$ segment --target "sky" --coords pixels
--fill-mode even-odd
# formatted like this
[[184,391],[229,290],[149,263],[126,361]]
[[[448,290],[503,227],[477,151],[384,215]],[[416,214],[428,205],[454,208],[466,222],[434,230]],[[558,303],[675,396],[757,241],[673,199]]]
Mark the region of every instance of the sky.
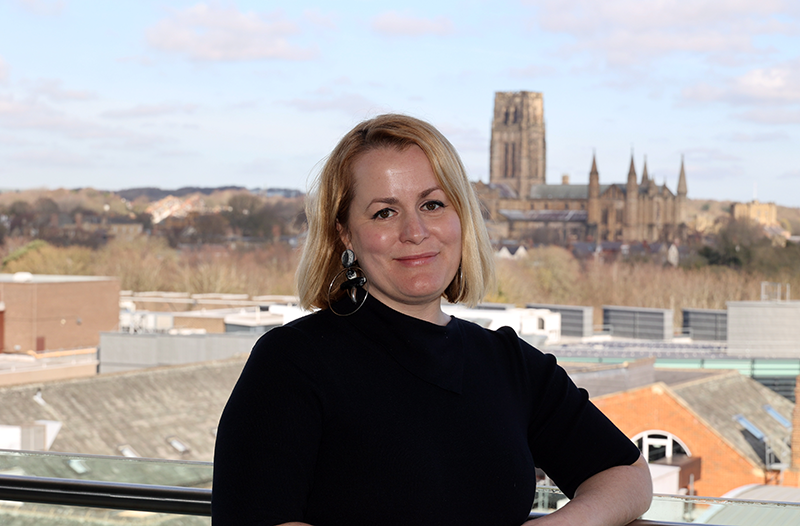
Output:
[[406,113],[432,122],[458,148],[472,180],[488,182],[491,124],[495,91],[532,91],[544,93],[548,183],[557,184],[566,173],[573,184],[587,183],[593,152],[597,158],[601,184],[625,182],[632,154],[639,176],[646,158],[649,176],[675,192],[682,157],[685,162],[689,198],[743,201],[760,200],[800,208],[800,3],[795,0],[632,0],[406,1],[402,3],[361,0],[326,2],[99,0],[0,0],[0,189],[91,187],[112,190],[136,187],[237,186],[306,189],[337,140],[360,121],[385,112]]

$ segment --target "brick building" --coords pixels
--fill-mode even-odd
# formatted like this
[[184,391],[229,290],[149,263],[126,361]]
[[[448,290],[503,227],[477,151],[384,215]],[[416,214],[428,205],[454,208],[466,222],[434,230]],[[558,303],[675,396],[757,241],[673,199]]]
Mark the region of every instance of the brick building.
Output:
[[[620,392],[597,397],[592,400],[624,433],[636,442],[650,462],[685,467],[693,473],[694,494],[706,496],[722,496],[734,489],[751,484],[799,486],[800,450],[800,423],[794,404],[755,381],[734,371],[706,374],[693,378],[677,375],[671,381],[659,372],[662,381]],[[687,488],[690,478],[683,475],[681,487]]]
[[0,274],[0,301],[3,307],[0,317],[0,340],[3,352],[20,352],[95,347],[99,344],[99,332],[116,330],[119,323],[119,281],[112,277],[33,275],[29,273]]

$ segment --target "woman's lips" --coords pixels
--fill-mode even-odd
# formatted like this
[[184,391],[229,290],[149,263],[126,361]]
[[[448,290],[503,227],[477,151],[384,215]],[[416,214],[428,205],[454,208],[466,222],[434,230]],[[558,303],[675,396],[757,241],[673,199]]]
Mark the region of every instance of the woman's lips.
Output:
[[400,257],[395,258],[395,260],[402,264],[410,266],[424,264],[436,257],[439,254],[436,252],[430,252]]

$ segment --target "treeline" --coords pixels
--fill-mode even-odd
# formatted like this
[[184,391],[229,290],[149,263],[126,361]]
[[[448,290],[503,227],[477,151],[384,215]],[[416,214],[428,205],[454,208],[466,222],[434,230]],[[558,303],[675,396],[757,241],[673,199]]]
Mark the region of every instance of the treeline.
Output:
[[285,235],[297,235],[303,228],[302,198],[267,197],[240,191],[230,196],[222,205],[207,207],[197,198],[201,206],[185,214],[171,216],[156,224],[141,204],[135,208],[127,199],[114,196],[118,201],[113,208],[107,205],[99,210],[72,203],[67,208],[48,197],[38,197],[33,203],[20,199],[7,204],[0,204],[0,244],[4,244],[7,236],[26,240],[43,240],[54,246],[81,246],[96,249],[104,245],[122,230],[114,225],[140,225],[140,233],[164,238],[173,249],[182,244],[217,243],[235,238],[246,238],[251,241],[274,241]]
[[800,273],[800,244],[788,241],[784,238],[767,236],[761,225],[749,220],[741,220],[729,219],[716,235],[697,248],[696,256],[685,260],[684,266],[723,266],[750,272],[757,272],[770,275],[786,272]]
[[24,271],[36,274],[113,276],[119,278],[122,290],[145,291],[167,291],[197,293],[244,293],[252,295],[277,294],[293,294],[293,281],[298,258],[297,250],[285,244],[266,244],[245,249],[222,249],[210,245],[181,250],[172,249],[164,238],[141,236],[128,240],[116,239],[97,249],[80,246],[57,247],[40,240],[33,241],[14,251],[3,260],[3,272],[12,273]]

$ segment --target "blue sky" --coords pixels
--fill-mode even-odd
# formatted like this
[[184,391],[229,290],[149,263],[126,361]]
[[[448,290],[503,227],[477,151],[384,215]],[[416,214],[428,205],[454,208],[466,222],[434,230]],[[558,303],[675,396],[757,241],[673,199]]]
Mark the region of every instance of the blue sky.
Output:
[[390,2],[359,0],[333,2],[0,0],[0,188],[63,187],[127,188],[236,185],[303,189],[340,136],[360,120],[387,111],[407,113],[433,122],[456,144],[473,180],[488,180],[490,126],[495,91],[529,90],[544,93],[547,134],[547,179],[556,184],[567,173],[573,183],[587,183],[592,154],[596,150],[601,183],[625,182],[632,148],[639,174],[646,155],[650,175],[675,191],[681,157],[685,157],[690,198],[770,201],[800,207],[800,2],[789,0],[577,0]]

